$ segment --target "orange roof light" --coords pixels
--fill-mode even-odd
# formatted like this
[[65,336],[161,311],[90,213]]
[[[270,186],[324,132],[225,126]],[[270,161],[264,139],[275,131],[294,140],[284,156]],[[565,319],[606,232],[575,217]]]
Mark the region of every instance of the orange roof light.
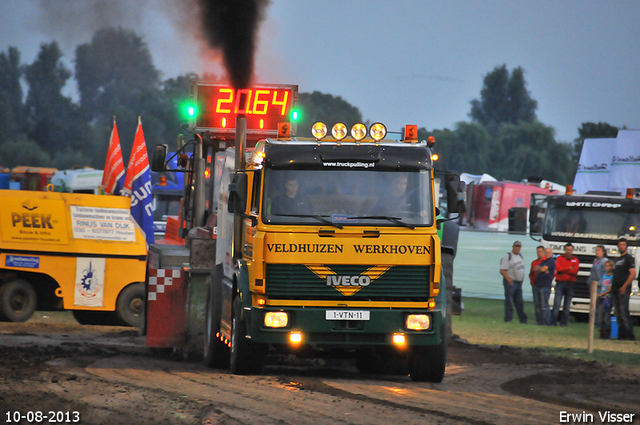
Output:
[[278,138],[290,138],[290,125],[287,121],[283,123],[278,123]]
[[432,148],[435,144],[436,143],[435,138],[434,136],[429,136],[427,140],[427,146],[430,148]]
[[417,125],[405,125],[405,138],[404,136],[405,141],[417,142],[418,140],[418,129]]
[[634,194],[634,190],[631,188],[627,188],[626,191],[626,198],[631,199],[632,199]]
[[566,185],[566,195],[571,195],[573,194],[573,190],[572,185]]

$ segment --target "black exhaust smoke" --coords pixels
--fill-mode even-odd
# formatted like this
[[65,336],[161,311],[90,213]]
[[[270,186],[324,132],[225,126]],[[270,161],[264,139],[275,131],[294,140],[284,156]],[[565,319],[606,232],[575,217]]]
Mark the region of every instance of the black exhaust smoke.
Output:
[[265,9],[270,4],[270,0],[199,0],[202,14],[201,27],[206,40],[211,48],[222,50],[224,63],[232,86],[236,89],[241,89],[249,87],[252,79],[254,68],[254,55],[258,26],[265,16]]

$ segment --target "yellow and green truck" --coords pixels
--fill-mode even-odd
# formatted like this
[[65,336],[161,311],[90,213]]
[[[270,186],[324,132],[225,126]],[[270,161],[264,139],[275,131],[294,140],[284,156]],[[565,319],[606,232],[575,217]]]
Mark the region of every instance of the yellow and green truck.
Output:
[[[195,141],[192,187],[206,175],[219,176],[211,201],[199,202],[209,207],[206,221],[216,229],[207,233],[204,221],[195,224],[187,236],[188,258],[197,257],[197,227],[216,241],[206,279],[196,277],[198,267],[187,264],[178,271],[150,270],[154,280],[148,286],[154,300],[161,299],[154,289],[161,284],[155,276],[189,276],[188,292],[204,284],[206,296],[190,297],[184,332],[203,339],[205,363],[213,367],[228,367],[236,374],[259,373],[269,352],[292,353],[301,356],[354,356],[361,371],[376,371],[376,362],[404,361],[414,381],[441,382],[446,366],[446,286],[442,272],[441,247],[434,189],[434,165],[431,148],[433,141],[417,141],[417,126],[407,126],[402,141],[386,138],[386,127],[380,123],[347,126],[339,122],[331,127],[319,122],[313,125],[311,138],[292,137],[289,116],[283,113],[282,124],[262,130],[270,135],[255,140],[259,130],[246,124],[250,119],[237,114],[234,128],[217,133],[216,129],[194,125]],[[461,206],[459,180],[448,178],[449,212],[456,212]],[[205,148],[217,159],[206,164],[223,168],[206,171],[196,165]],[[154,169],[161,171],[165,151],[157,146]],[[199,333],[192,331],[194,319],[205,318]],[[251,114],[249,99],[239,109]],[[244,90],[248,99],[261,89]],[[154,326],[155,317],[148,316],[148,326]],[[247,150],[247,134],[253,147]],[[198,109],[203,110],[203,100],[198,100]],[[213,112],[208,122],[217,120]],[[197,299],[207,299],[200,307]]]

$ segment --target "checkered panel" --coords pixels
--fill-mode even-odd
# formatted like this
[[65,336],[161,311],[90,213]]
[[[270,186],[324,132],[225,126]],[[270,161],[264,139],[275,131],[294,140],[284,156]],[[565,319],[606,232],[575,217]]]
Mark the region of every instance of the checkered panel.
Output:
[[175,284],[181,283],[184,278],[183,273],[181,269],[149,269],[149,283],[148,300],[153,301],[157,300],[158,294],[164,294],[168,286],[172,286]]

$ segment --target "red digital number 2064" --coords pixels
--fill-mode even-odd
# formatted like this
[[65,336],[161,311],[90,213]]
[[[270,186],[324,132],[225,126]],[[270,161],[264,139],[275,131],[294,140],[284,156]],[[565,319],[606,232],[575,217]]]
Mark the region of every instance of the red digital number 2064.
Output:
[[269,115],[269,106],[275,106],[279,108],[274,113],[283,116],[287,113],[287,104],[289,92],[285,90],[247,89],[238,90],[237,96],[234,89],[228,88],[219,88],[216,104],[215,113],[238,113],[262,115]]

